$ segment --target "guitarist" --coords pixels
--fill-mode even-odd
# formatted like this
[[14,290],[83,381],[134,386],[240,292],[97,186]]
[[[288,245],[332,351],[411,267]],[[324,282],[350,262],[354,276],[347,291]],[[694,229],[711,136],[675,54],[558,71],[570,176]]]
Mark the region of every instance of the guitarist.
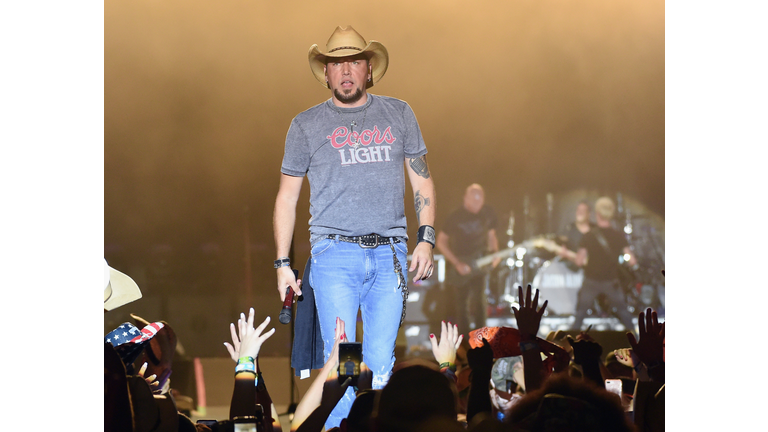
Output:
[[[485,274],[474,270],[470,264],[473,260],[482,256],[488,251],[498,253],[499,245],[496,233],[497,219],[495,211],[489,206],[484,206],[484,189],[478,184],[472,184],[466,188],[462,206],[451,213],[437,236],[436,246],[449,264],[445,282],[447,286],[455,295],[456,318],[459,331],[463,333],[473,329],[469,327],[470,315],[474,318],[474,328],[484,327],[486,321]],[[498,257],[492,263],[494,269],[502,258]]]
[[573,272],[579,269],[574,262],[576,253],[571,251],[579,251],[580,239],[596,225],[590,221],[590,205],[585,201],[581,201],[577,206],[575,214],[575,220],[563,228],[559,235],[560,239],[563,243],[561,247],[556,250],[557,255],[567,260],[566,263]]
[[612,228],[611,223],[615,210],[615,205],[609,197],[601,197],[596,201],[595,206],[596,225],[583,235],[579,243],[578,253],[564,254],[572,258],[576,265],[584,268],[584,281],[578,294],[575,318],[571,331],[579,331],[589,308],[599,294],[604,294],[609,308],[614,305],[617,309],[618,317],[628,331],[633,331],[632,316],[628,310],[622,289],[619,284],[619,264],[618,259],[621,254],[629,255],[629,265],[634,266],[637,260],[631,250],[624,234]]

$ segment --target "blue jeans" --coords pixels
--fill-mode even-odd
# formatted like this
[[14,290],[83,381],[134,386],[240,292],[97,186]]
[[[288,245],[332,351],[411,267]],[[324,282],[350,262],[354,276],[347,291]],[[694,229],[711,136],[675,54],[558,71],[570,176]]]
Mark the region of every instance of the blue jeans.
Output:
[[[355,330],[359,308],[362,316],[364,337],[363,346],[363,360],[373,373],[373,389],[383,388],[391,375],[395,360],[394,352],[403,306],[403,294],[399,288],[400,280],[394,269],[394,260],[391,244],[384,244],[374,248],[364,248],[354,243],[343,242],[336,239],[323,239],[312,245],[310,283],[314,289],[315,299],[324,346],[324,361],[328,361],[334,342],[336,318],[344,320],[348,341],[353,342],[356,338]],[[347,417],[355,397],[354,389],[350,387],[329,416],[325,424],[326,430],[339,425],[342,419]],[[407,272],[407,245],[403,242],[393,244],[403,272]]]

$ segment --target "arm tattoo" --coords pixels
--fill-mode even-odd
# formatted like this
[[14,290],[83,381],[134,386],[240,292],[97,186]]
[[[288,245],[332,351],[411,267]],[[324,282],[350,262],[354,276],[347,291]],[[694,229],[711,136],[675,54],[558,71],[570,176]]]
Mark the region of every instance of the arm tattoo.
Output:
[[414,201],[417,220],[420,225],[420,214],[423,208],[430,205],[430,201],[428,197],[424,197],[418,190],[415,195],[415,199]]
[[409,164],[415,173],[424,178],[428,179],[430,176],[428,168],[426,158],[426,154],[418,158],[410,159]]

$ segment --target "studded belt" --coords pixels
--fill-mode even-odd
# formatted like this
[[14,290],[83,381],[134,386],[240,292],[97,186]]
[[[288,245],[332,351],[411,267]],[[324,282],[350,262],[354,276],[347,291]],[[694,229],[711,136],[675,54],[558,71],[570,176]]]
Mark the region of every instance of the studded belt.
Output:
[[373,234],[358,236],[350,236],[352,237],[332,234],[327,236],[328,239],[337,239],[340,241],[359,244],[362,248],[374,248],[380,245],[390,244],[390,240],[393,243],[400,243],[400,239],[396,237],[385,237],[377,234]]

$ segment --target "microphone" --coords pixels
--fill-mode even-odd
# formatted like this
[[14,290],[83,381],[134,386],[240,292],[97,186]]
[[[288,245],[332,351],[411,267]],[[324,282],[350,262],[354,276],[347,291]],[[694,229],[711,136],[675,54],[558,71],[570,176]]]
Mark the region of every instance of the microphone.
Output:
[[[285,299],[283,303],[281,311],[279,315],[279,322],[283,324],[290,324],[292,317],[292,306],[294,295],[293,289],[289,287],[286,293]],[[298,270],[294,269],[293,268],[293,272],[296,279],[298,279]]]

